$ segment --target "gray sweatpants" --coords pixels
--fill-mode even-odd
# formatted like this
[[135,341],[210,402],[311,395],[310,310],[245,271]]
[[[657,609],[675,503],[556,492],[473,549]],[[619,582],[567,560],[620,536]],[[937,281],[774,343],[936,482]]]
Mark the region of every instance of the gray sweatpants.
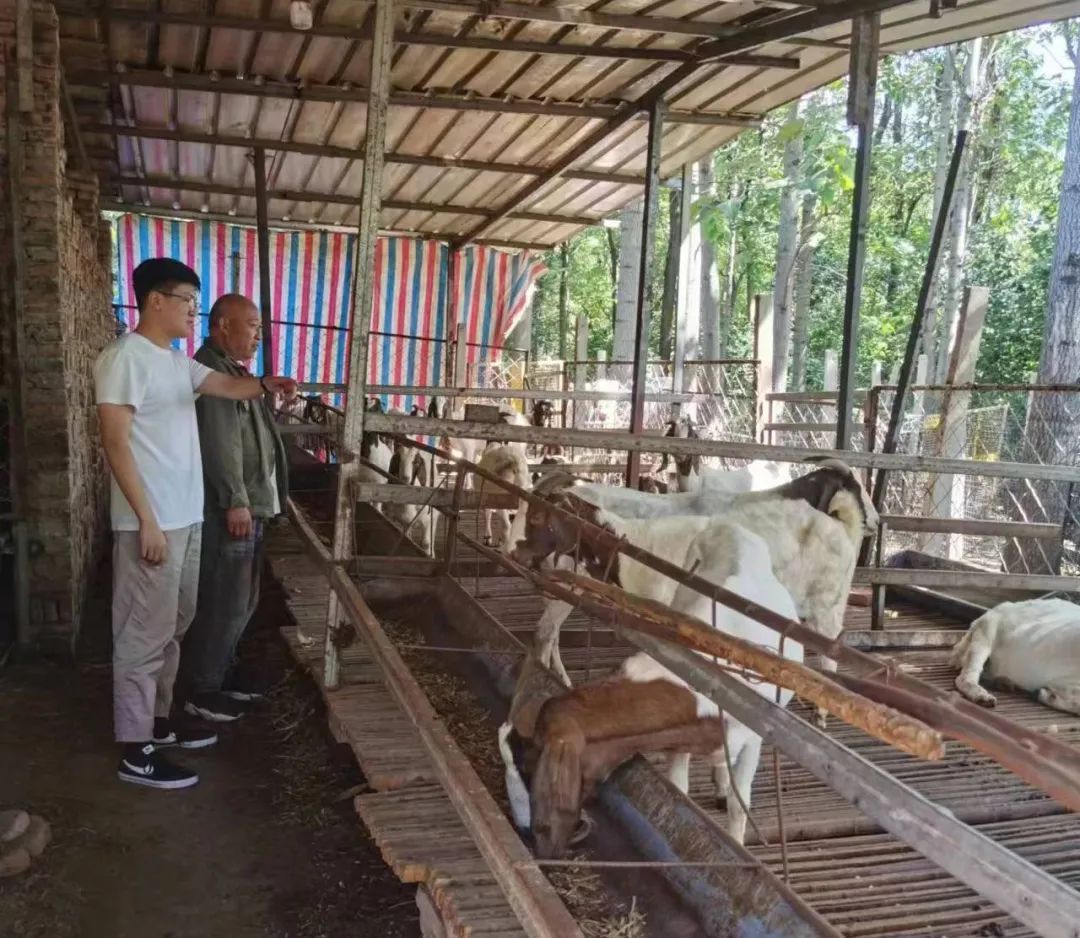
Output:
[[168,548],[166,560],[159,566],[149,565],[140,560],[138,532],[114,531],[112,624],[113,628],[114,737],[120,742],[143,742],[152,739],[154,717],[169,716],[180,655],[180,643],[195,614],[198,586],[202,525],[196,524],[185,528],[165,532]]

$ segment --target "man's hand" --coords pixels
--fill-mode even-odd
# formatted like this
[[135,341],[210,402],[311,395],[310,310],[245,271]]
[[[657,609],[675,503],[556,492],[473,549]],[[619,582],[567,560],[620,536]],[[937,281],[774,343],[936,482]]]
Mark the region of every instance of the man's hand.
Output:
[[168,546],[166,538],[156,521],[148,521],[141,524],[139,532],[139,548],[142,561],[152,566],[160,566],[165,560],[168,553]]
[[272,393],[276,394],[278,393],[282,394],[285,400],[291,400],[297,394],[297,382],[291,378],[280,376],[264,376],[262,379],[263,386]]
[[250,538],[253,531],[253,521],[249,508],[245,507],[239,507],[226,510],[226,526],[229,534],[232,538],[240,540]]

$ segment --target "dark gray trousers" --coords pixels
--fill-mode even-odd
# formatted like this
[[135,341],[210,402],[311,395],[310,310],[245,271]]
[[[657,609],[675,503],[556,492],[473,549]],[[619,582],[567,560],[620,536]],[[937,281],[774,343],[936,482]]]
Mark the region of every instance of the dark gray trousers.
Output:
[[221,511],[206,515],[204,519],[197,608],[196,615],[182,643],[180,666],[182,691],[188,696],[220,691],[235,659],[237,645],[258,604],[263,553],[263,521],[255,519],[253,536],[243,540],[232,539],[226,528],[225,513]]

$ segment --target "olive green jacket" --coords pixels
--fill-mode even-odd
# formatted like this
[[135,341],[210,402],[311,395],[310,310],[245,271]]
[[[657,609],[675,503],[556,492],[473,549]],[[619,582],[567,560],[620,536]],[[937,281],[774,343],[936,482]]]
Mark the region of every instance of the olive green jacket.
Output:
[[[196,400],[196,407],[204,476],[206,512],[241,507],[249,508],[253,517],[267,519],[274,515],[274,490],[272,480],[276,481],[279,511],[283,512],[288,491],[288,462],[285,448],[270,411],[263,399],[240,401],[202,395]],[[196,360],[217,371],[236,376],[246,376],[250,374],[244,366],[234,361],[208,339],[194,356]]]

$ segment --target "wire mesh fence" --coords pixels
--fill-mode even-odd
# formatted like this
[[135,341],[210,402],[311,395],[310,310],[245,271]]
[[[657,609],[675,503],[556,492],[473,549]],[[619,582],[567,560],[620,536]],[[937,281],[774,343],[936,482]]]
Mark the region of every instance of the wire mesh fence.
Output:
[[[988,569],[1017,573],[1079,573],[1077,496],[1073,484],[917,471],[889,472],[883,502],[883,513],[929,518],[1002,522],[1000,534],[979,536],[933,531],[911,532],[890,531],[886,538],[886,554],[907,548]],[[1080,452],[1080,390],[1014,385],[955,387],[941,385],[916,387],[899,427],[896,451],[907,454],[957,459],[1075,466]],[[874,416],[873,445],[879,449],[884,439],[895,394],[893,388],[871,389],[868,409]],[[1040,536],[1010,534],[1009,524],[1042,525]]]

